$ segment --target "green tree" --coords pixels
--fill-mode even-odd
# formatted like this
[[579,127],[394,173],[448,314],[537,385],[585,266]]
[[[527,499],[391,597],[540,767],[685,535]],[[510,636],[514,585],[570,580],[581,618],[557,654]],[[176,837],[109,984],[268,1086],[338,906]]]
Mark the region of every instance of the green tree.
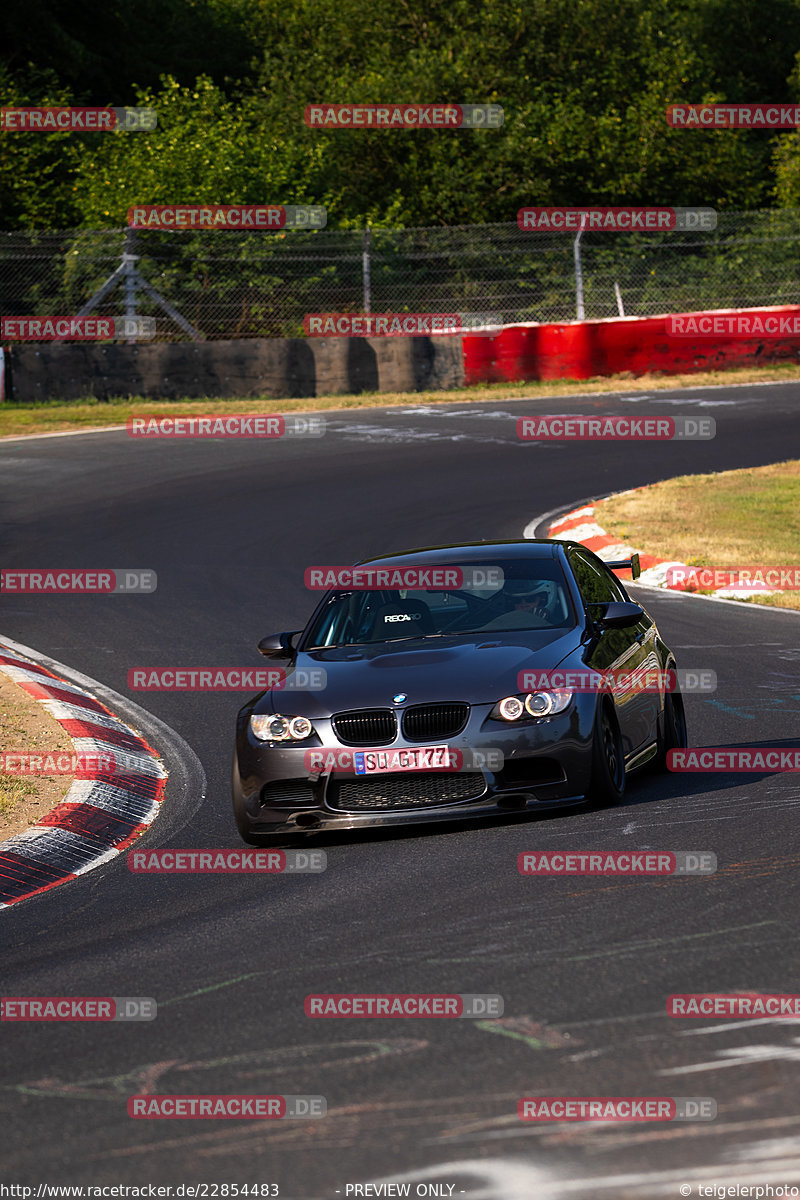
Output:
[[[97,137],[101,135],[76,135],[62,132],[34,133],[11,131],[0,133],[0,228],[40,228],[65,229],[80,223],[80,211],[75,199],[75,175],[78,170],[82,151],[81,136]],[[7,68],[0,66],[0,105],[11,107],[31,105],[31,94],[37,97],[36,103],[44,105],[70,105],[71,96],[49,71],[30,71],[25,83],[11,76]]]
[[[325,204],[332,227],[463,224],[511,221],[525,204],[672,204],[754,209],[796,195],[793,140],[745,130],[679,130],[666,126],[665,108],[679,101],[788,100],[796,86],[789,78],[800,43],[800,0],[496,0],[478,5],[471,0],[376,0],[368,7],[362,1],[284,0],[159,0],[157,21],[149,0],[91,23],[94,0],[79,19],[63,0],[48,0],[50,16],[8,60],[16,64],[5,85],[17,102],[40,103],[44,94],[86,98],[87,88],[102,103],[136,102],[157,108],[160,123],[153,133],[86,135],[5,134],[0,141],[0,196],[5,227],[63,224],[69,211],[79,225],[121,225],[132,203],[275,201]],[[506,120],[498,131],[319,130],[306,128],[302,114],[309,102],[499,102]],[[111,30],[129,33],[130,46],[117,58],[108,49]],[[116,77],[101,81],[98,64],[104,54]],[[27,54],[36,56],[38,77],[19,65]],[[58,58],[59,74],[40,72]]]

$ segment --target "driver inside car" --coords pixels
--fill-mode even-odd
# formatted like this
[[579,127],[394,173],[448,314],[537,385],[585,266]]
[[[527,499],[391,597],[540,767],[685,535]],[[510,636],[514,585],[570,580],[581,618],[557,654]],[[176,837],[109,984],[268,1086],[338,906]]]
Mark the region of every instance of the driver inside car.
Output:
[[541,584],[530,581],[512,579],[507,582],[504,589],[505,597],[511,602],[507,611],[523,612],[544,620],[548,615],[549,592]]

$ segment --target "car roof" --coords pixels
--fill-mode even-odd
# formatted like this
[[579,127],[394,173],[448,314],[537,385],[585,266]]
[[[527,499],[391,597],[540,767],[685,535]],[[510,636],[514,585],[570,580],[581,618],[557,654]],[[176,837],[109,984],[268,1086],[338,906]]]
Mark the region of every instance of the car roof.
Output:
[[482,542],[467,542],[420,548],[362,559],[355,565],[371,564],[402,565],[412,559],[415,564],[493,563],[502,558],[552,559],[557,557],[559,547],[563,547],[565,542],[545,539],[520,539],[512,541]]

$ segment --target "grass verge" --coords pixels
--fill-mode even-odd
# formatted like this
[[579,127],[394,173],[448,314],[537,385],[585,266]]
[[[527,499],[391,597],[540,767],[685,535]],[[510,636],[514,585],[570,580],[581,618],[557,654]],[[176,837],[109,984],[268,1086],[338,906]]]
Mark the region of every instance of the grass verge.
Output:
[[[694,566],[734,567],[773,566],[789,567],[797,564],[800,541],[800,460],[790,460],[763,467],[677,477],[610,498],[596,506],[596,520],[608,533],[633,546],[663,559],[672,559]],[[800,610],[800,591],[788,591],[770,596],[753,596],[748,602]]]
[[[6,752],[74,751],[72,741],[49,713],[5,674],[0,673],[0,748]],[[72,776],[24,776],[0,772],[0,842],[34,825],[51,809],[63,799],[72,783]]]

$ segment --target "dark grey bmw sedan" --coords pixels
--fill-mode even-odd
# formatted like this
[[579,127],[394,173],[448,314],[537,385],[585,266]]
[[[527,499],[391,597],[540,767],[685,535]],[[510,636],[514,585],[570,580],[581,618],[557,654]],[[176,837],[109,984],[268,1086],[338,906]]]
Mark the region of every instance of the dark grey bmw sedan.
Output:
[[[612,568],[638,570],[638,560],[608,565],[581,544],[567,541],[529,540],[461,544],[407,551],[336,570],[304,629],[265,637],[258,649],[275,664],[275,685],[247,702],[238,714],[232,783],[234,819],[245,842],[260,845],[293,834],[490,816],[587,802],[612,805],[623,796],[627,773],[651,761],[664,766],[668,749],[687,745],[686,725],[675,659],[646,610],[631,600]],[[313,586],[327,582],[322,570]]]

